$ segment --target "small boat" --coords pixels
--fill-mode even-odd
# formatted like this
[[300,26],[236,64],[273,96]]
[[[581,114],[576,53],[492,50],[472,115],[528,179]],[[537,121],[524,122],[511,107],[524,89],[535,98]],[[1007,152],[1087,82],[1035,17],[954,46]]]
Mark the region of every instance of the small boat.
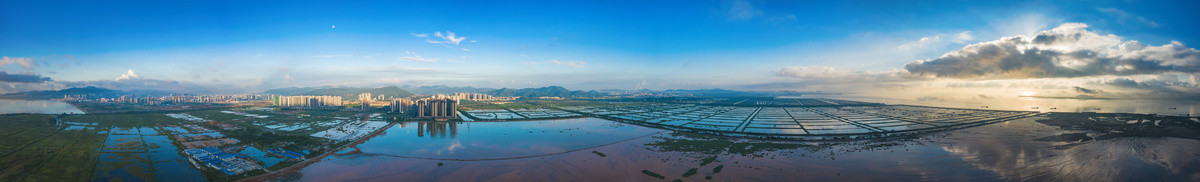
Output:
[[1172,107],[1168,109],[1172,110],[1176,110],[1178,108]]

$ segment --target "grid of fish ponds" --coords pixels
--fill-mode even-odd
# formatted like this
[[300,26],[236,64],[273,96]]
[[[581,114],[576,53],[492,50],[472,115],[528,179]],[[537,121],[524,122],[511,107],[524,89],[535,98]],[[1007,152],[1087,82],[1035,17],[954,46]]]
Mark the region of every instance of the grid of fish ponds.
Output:
[[1014,119],[1035,115],[1035,112],[995,111],[911,106],[897,105],[838,107],[756,107],[714,106],[679,104],[656,104],[654,105],[619,106],[583,108],[569,108],[576,111],[607,119],[635,122],[667,127],[735,134],[766,135],[852,135],[900,132],[931,129]]
[[746,98],[742,99],[735,99],[718,102],[724,105],[728,104],[739,105],[773,106],[781,107],[788,106],[808,107],[815,106],[853,106],[876,105],[881,105],[883,104],[864,102],[833,99],[813,98]]
[[163,127],[165,132],[161,132],[151,125],[142,127],[117,127],[111,128],[102,147],[98,149],[100,152],[98,161],[96,165],[94,181],[185,181],[197,179],[202,179],[200,172],[191,165],[186,158],[178,153],[178,147],[173,144],[167,134],[186,130],[176,127]]
[[514,110],[506,109],[501,109],[497,110],[478,110],[464,111],[465,115],[472,116],[481,120],[505,120],[528,119],[546,119],[553,118],[576,117],[583,116],[579,114],[565,111],[546,109],[518,109]]

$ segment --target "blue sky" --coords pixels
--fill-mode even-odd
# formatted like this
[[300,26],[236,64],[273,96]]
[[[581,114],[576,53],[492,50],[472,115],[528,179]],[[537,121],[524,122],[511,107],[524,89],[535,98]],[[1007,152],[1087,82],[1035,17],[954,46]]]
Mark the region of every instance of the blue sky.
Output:
[[[560,85],[575,89],[633,89],[720,88],[750,90],[791,90],[834,89],[805,86],[819,78],[789,76],[788,68],[830,68],[840,73],[873,74],[897,71],[917,60],[934,59],[968,45],[1021,35],[1031,36],[1067,23],[1083,23],[1091,33],[1110,34],[1151,46],[1167,45],[1177,41],[1188,47],[1200,41],[1197,1],[1023,1],[780,1],[724,0],[716,1],[431,1],[329,2],[303,1],[94,2],[2,1],[0,10],[0,56],[9,57],[0,66],[8,75],[41,76],[54,81],[36,83],[12,81],[4,92],[68,87],[91,84],[123,85],[105,82],[155,81],[183,85],[180,89],[218,87],[249,91],[292,86],[323,86],[444,85],[490,87],[528,87]],[[1187,70],[1170,72],[1193,74]]]

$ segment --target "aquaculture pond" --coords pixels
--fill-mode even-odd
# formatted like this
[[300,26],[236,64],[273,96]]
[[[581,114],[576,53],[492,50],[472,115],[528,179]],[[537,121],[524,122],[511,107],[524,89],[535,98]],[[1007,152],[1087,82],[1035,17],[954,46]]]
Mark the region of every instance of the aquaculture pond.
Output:
[[109,131],[103,146],[100,150],[99,157],[93,177],[93,181],[148,181],[152,180],[165,181],[204,181],[199,171],[185,158],[178,153],[178,147],[171,143],[171,139],[167,135],[162,135],[153,127],[114,127]]
[[410,122],[387,129],[386,133],[327,157],[299,171],[277,179],[287,181],[383,180],[426,181],[663,181],[679,179],[687,181],[830,181],[924,181],[1097,181],[1195,181],[1200,172],[1200,133],[1193,118],[1116,114],[1051,114],[938,133],[880,139],[849,141],[772,141],[745,139],[667,131],[590,118],[539,121],[438,123]]

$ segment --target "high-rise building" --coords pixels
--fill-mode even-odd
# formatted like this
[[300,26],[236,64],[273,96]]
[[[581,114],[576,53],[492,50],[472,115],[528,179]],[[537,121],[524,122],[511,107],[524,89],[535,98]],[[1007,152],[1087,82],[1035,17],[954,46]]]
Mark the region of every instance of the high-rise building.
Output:
[[415,116],[425,118],[459,118],[456,110],[458,106],[458,100],[450,99],[427,99],[423,100],[416,101],[416,106],[417,112]]
[[370,102],[374,101],[371,93],[361,93],[359,96],[359,100],[363,102]]
[[307,107],[314,108],[325,107],[340,106],[342,103],[342,98],[339,96],[273,96],[272,100],[274,105],[278,106],[289,107]]
[[390,103],[391,112],[398,113],[405,113],[409,111],[415,103],[411,99],[407,98],[400,98],[402,99],[397,99],[393,100],[391,104]]

